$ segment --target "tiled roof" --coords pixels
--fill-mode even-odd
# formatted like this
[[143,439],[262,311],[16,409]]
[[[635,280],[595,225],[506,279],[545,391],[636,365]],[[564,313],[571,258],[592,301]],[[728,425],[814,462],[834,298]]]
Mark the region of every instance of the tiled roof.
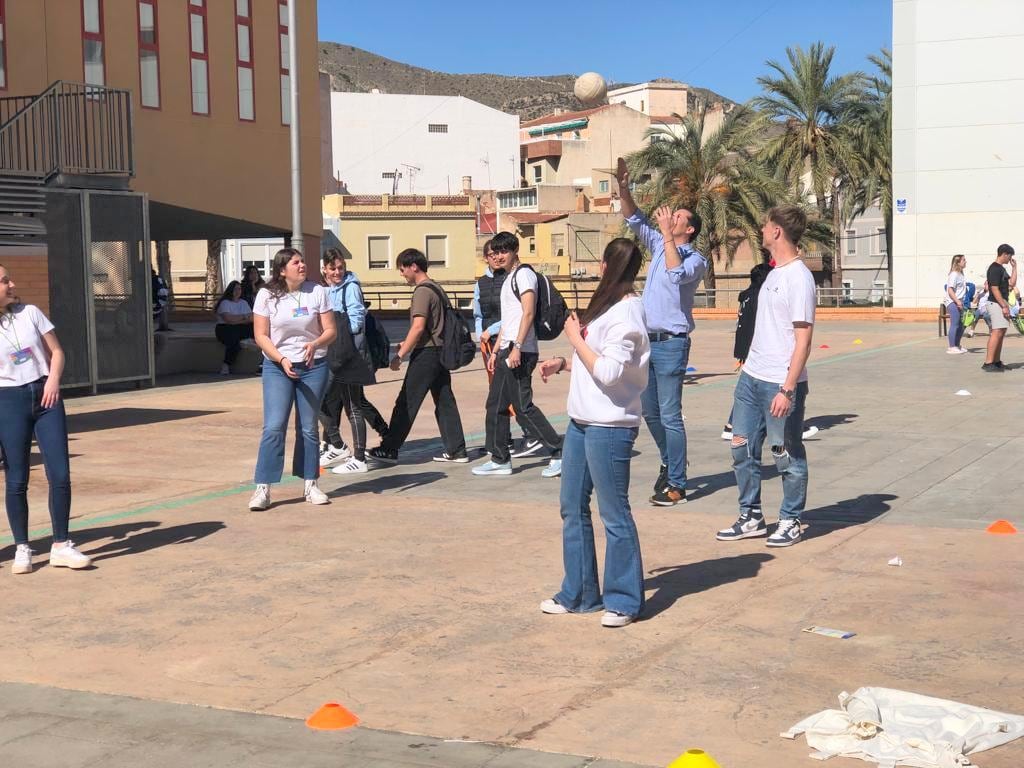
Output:
[[542,116],[533,120],[521,123],[521,128],[528,128],[541,125],[564,122],[585,117],[606,108],[611,105],[600,105],[600,106],[584,110],[572,112],[564,112]]

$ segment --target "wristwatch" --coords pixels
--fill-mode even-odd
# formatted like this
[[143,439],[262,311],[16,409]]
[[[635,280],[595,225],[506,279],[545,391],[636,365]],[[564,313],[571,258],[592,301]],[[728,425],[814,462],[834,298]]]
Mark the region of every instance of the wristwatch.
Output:
[[785,389],[783,385],[780,385],[779,390],[785,397],[791,401],[795,399],[796,390],[789,390]]
[[522,348],[522,344],[518,342],[513,342],[513,347],[517,350],[521,350]]

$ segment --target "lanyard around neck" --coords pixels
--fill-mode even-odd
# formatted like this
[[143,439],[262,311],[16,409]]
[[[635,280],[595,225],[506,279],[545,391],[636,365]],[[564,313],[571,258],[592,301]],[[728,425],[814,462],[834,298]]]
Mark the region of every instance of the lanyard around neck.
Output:
[[15,351],[20,352],[22,348],[19,337],[18,335],[13,312],[13,313],[0,315],[0,319],[6,316],[10,318],[11,330],[14,335],[14,342],[11,341],[9,336],[1,330],[4,323],[0,322],[0,335],[12,346]]

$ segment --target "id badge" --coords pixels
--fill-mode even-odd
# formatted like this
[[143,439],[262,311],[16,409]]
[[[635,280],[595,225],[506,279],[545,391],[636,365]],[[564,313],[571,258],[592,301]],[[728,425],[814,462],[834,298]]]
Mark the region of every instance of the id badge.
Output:
[[10,359],[14,365],[20,365],[29,362],[32,358],[32,351],[28,348],[23,348],[25,349],[15,351],[10,354]]
[[309,315],[309,307],[300,306],[293,310],[293,318],[308,317]]

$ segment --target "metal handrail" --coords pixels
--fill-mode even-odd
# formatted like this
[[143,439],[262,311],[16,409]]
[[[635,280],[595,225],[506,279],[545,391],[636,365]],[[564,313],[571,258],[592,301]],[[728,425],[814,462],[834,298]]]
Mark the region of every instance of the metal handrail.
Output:
[[132,99],[130,91],[62,81],[56,81],[36,97],[8,97],[0,100],[0,118],[11,113],[0,126],[0,172],[8,175],[29,177],[45,180],[59,173],[134,176]]

